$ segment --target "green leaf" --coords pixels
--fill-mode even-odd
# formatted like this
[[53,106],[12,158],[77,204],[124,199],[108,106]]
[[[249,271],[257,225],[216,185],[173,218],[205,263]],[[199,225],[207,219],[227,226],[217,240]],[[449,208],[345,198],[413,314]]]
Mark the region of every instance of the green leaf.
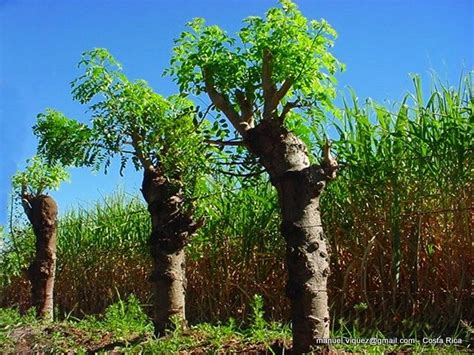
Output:
[[42,194],[48,190],[57,190],[62,182],[69,180],[69,175],[63,166],[57,163],[53,164],[50,164],[38,156],[35,156],[27,161],[27,165],[25,169],[16,173],[12,179],[12,185],[17,194],[21,194],[23,192],[27,192],[33,195],[37,196]]

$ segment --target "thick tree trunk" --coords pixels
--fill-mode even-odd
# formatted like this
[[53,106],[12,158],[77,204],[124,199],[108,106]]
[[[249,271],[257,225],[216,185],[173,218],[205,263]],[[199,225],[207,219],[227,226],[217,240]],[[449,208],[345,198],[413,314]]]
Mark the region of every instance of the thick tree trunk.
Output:
[[282,234],[286,241],[286,258],[288,274],[287,294],[291,302],[291,308],[293,332],[294,352],[298,353],[310,351],[312,347],[318,345],[317,338],[329,338],[329,315],[327,289],[327,281],[329,273],[329,255],[321,224],[319,208],[319,199],[311,190],[313,185],[304,179],[294,178],[285,182],[279,190],[280,203],[282,211],[282,224],[281,228]]
[[32,225],[36,239],[35,244],[35,258],[28,268],[28,275],[32,289],[32,302],[37,311],[37,316],[44,319],[52,320],[54,307],[53,298],[55,276],[56,260],[57,226],[57,215],[58,211],[56,203],[50,196],[42,195],[37,196],[23,195],[23,199],[26,213]]
[[185,290],[186,286],[185,265],[185,256],[184,249],[191,235],[200,227],[202,223],[194,223],[186,210],[185,210],[180,180],[167,178],[157,169],[145,169],[142,185],[142,193],[148,205],[148,210],[151,216],[152,230],[149,242],[151,255],[153,260],[153,270],[150,276],[150,280],[153,284],[153,319],[156,336],[163,336],[166,329],[173,328],[173,317],[184,324],[186,320],[185,309]]
[[293,351],[297,354],[310,351],[318,346],[320,338],[328,338],[330,325],[327,290],[327,281],[329,273],[329,252],[322,228],[319,207],[319,197],[327,181],[334,177],[336,167],[332,165],[310,165],[306,146],[299,138],[279,125],[276,120],[264,120],[256,127],[248,131],[245,141],[250,150],[259,157],[270,176],[272,183],[277,188],[282,217],[281,231],[286,243],[286,260],[288,272],[287,295],[290,299],[293,336]]

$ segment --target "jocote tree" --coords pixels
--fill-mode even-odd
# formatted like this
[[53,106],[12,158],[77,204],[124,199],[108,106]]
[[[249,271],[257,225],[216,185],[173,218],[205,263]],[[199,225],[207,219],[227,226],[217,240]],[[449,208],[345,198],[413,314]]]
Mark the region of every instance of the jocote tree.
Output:
[[150,214],[152,228],[149,243],[153,264],[150,280],[153,284],[154,300],[154,322],[156,335],[162,335],[172,324],[173,318],[185,319],[185,259],[184,248],[192,235],[202,224],[201,220],[195,221],[192,217],[194,209],[191,197],[207,162],[204,155],[206,148],[196,126],[195,109],[190,101],[180,96],[173,96],[167,99],[157,94],[143,81],[130,82],[124,75],[118,63],[105,49],[96,49],[83,54],[80,66],[85,67],[85,74],[72,82],[73,98],[84,104],[89,104],[92,113],[91,124],[87,125],[68,118],[56,111],[50,110],[39,116],[34,130],[40,141],[40,153],[52,160],[68,165],[81,166],[90,166],[96,169],[104,167],[106,171],[114,157],[119,157],[121,162],[120,173],[130,160],[135,169],[144,172],[141,190]]
[[35,256],[33,261],[29,266],[27,275],[31,284],[32,296],[32,303],[36,309],[38,317],[48,320],[53,320],[55,270],[56,268],[57,222],[58,206],[52,197],[45,193],[49,190],[57,190],[61,183],[69,178],[68,174],[60,164],[49,164],[40,157],[36,156],[29,160],[25,170],[17,172],[13,177],[12,182],[15,193],[21,201],[25,213],[33,228],[35,239]]
[[[281,232],[286,241],[286,260],[288,272],[287,294],[291,301],[294,349],[296,353],[305,352],[318,345],[318,338],[328,337],[330,324],[328,305],[327,282],[329,271],[329,252],[321,224],[319,205],[319,196],[328,182],[336,177],[337,162],[331,157],[328,143],[324,147],[321,161],[308,151],[308,144],[317,140],[322,141],[320,136],[309,140],[296,132],[310,131],[314,126],[321,124],[327,112],[335,111],[331,101],[335,98],[334,74],[343,67],[329,51],[336,34],[326,21],[308,21],[298,10],[295,4],[288,0],[280,0],[281,7],[269,9],[264,18],[252,16],[245,19],[242,29],[235,36],[231,36],[217,26],[206,26],[204,19],[195,19],[188,24],[189,31],[183,32],[176,42],[168,74],[174,77],[182,93],[198,95],[205,93],[216,109],[225,115],[242,139],[242,143],[258,160],[265,169],[278,193],[282,219]],[[235,136],[230,143],[235,145]]]

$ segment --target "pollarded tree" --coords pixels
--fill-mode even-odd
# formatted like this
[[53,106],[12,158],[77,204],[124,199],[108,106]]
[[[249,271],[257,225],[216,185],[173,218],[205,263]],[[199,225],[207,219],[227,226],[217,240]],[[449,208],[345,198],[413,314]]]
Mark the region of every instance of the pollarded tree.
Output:
[[36,155],[28,161],[28,165],[24,171],[17,172],[13,177],[12,181],[15,193],[20,198],[25,213],[33,228],[35,239],[35,257],[28,269],[28,276],[32,289],[32,302],[37,312],[38,317],[48,320],[52,320],[53,316],[54,296],[53,298],[54,289],[56,262],[57,232],[57,218],[58,210],[57,205],[53,198],[45,193],[49,190],[56,190],[62,182],[68,179],[69,175],[60,164],[49,164]]
[[188,23],[190,30],[182,33],[177,40],[168,74],[174,77],[182,93],[206,94],[216,109],[224,114],[241,137],[243,145],[254,155],[265,169],[278,193],[282,219],[281,232],[286,241],[286,259],[288,271],[287,294],[291,301],[294,346],[297,353],[308,351],[318,343],[318,338],[329,337],[329,317],[327,287],[327,279],[329,272],[329,254],[321,224],[319,205],[319,197],[328,181],[335,178],[337,163],[330,155],[328,143],[323,150],[323,158],[320,163],[308,150],[309,141],[296,132],[307,131],[324,120],[325,112],[334,110],[331,100],[335,98],[334,75],[342,66],[329,52],[335,32],[326,21],[308,21],[290,0],[280,0],[281,8],[271,8],[263,18],[253,16],[244,20],[244,26],[233,38],[217,26],[207,26],[202,18]]
[[195,109],[190,101],[179,96],[173,96],[167,99],[157,94],[143,81],[130,82],[120,70],[120,66],[105,49],[96,49],[83,54],[80,66],[85,67],[85,74],[72,82],[73,98],[84,104],[89,104],[92,113],[91,126],[64,117],[61,113],[50,110],[38,117],[38,121],[34,129],[40,140],[40,152],[52,160],[75,166],[91,166],[97,169],[105,166],[106,173],[113,157],[120,157],[121,171],[130,160],[136,169],[144,172],[141,190],[151,217],[152,230],[149,241],[154,266],[149,280],[153,283],[155,332],[160,335],[171,326],[173,316],[185,321],[185,259],[184,248],[192,234],[200,227],[203,221],[192,221],[193,206],[190,201],[201,172],[206,165],[205,146],[196,126]]

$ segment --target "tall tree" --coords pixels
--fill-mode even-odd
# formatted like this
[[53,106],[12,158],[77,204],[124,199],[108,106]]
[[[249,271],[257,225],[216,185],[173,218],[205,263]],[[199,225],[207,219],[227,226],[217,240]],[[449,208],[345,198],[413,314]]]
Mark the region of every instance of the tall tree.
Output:
[[167,99],[157,94],[143,81],[130,82],[124,75],[118,63],[105,49],[96,49],[83,54],[80,66],[85,67],[85,74],[72,82],[73,98],[84,104],[89,104],[92,113],[91,126],[67,118],[59,112],[50,110],[40,116],[34,129],[40,140],[40,152],[54,161],[59,161],[66,165],[91,166],[97,169],[104,167],[106,172],[114,157],[119,156],[121,163],[120,174],[130,160],[136,169],[144,172],[141,190],[150,214],[152,227],[149,243],[153,264],[150,280],[153,284],[154,300],[154,318],[155,332],[160,335],[173,324],[173,316],[185,321],[185,259],[184,248],[192,234],[201,226],[202,220],[194,221],[192,217],[193,211],[192,196],[206,161],[204,154],[206,150],[196,126],[195,109],[190,101],[179,96],[173,96]]
[[15,193],[20,198],[25,213],[33,228],[35,239],[35,257],[28,269],[28,277],[31,283],[32,295],[32,302],[37,312],[38,317],[48,320],[53,320],[55,270],[56,266],[57,222],[58,207],[53,198],[45,193],[46,191],[58,189],[61,182],[67,180],[69,176],[63,167],[59,164],[48,165],[41,157],[36,156],[29,160],[25,170],[17,172],[13,177],[12,181]]
[[216,109],[225,115],[242,139],[242,143],[258,160],[263,165],[278,193],[282,217],[281,232],[286,241],[286,260],[288,271],[287,294],[291,301],[294,349],[298,353],[308,351],[318,344],[318,338],[329,337],[329,317],[327,287],[327,279],[329,272],[329,254],[321,224],[319,205],[319,197],[328,181],[335,178],[338,163],[331,157],[328,143],[323,148],[323,159],[319,162],[308,150],[308,144],[322,137],[310,137],[297,132],[307,132],[323,121],[327,111],[334,110],[331,100],[335,98],[334,73],[342,67],[329,51],[336,33],[326,21],[308,21],[298,10],[295,4],[288,0],[280,0],[281,7],[269,9],[264,18],[253,16],[245,19],[243,27],[233,38],[217,26],[206,26],[204,19],[196,19],[188,23],[189,31],[183,32],[177,40],[168,74],[174,77],[182,93],[206,94]]

